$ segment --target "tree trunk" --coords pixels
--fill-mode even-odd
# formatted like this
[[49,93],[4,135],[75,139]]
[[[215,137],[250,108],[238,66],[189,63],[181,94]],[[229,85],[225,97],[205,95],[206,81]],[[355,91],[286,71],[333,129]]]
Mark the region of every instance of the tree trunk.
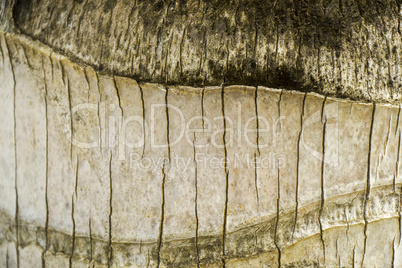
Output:
[[286,267],[402,267],[401,223],[402,179],[400,161],[401,141],[401,1],[295,1],[101,1],[13,1],[0,2],[0,70],[1,76],[0,163],[0,267]]

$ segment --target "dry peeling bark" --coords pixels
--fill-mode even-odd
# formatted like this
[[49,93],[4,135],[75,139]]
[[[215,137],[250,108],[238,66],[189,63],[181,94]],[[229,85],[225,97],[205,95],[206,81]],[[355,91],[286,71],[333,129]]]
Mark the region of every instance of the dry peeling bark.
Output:
[[[187,2],[104,2],[68,1],[5,1],[1,2],[0,63],[1,82],[0,157],[0,267],[121,267],[397,267],[402,266],[401,225],[402,180],[400,163],[401,137],[400,76],[400,1],[307,1]],[[182,120],[187,123],[194,118],[181,140]],[[159,161],[148,167],[145,161]]]

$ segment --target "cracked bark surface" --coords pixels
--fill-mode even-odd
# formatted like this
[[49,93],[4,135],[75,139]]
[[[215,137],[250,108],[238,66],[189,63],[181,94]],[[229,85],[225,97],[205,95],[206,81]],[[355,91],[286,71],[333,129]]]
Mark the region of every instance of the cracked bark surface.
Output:
[[[279,1],[274,3],[258,1],[230,3],[197,1],[147,4],[143,1],[110,3],[87,0],[70,2],[40,1],[31,4],[20,1],[1,2],[0,19],[1,118],[0,123],[0,267],[46,267],[220,267],[398,267],[402,265],[401,229],[402,179],[400,166],[401,134],[399,94],[400,88],[400,3],[396,1],[327,1],[307,4],[303,1]],[[183,121],[190,125],[189,131],[181,134]],[[153,14],[153,21],[139,14]],[[147,168],[147,161],[159,161]]]
[[222,0],[161,1],[112,1],[108,0],[66,1],[4,1],[0,19],[4,29],[23,33],[46,44],[79,62],[88,64],[98,71],[134,78],[138,81],[191,86],[216,86],[222,83],[261,86],[319,92],[335,96],[366,100],[398,101],[401,97],[401,21],[401,2],[397,0],[366,1],[342,0],[309,1],[299,0],[266,1],[262,0],[244,1]]

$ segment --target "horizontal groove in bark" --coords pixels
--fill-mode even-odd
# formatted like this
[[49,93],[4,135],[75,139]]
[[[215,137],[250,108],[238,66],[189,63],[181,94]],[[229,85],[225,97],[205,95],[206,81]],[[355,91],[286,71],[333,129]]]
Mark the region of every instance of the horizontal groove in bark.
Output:
[[[109,241],[92,236],[75,235],[74,253],[72,253],[72,235],[49,229],[47,233],[48,237],[48,249],[46,254],[61,254],[75,261],[82,261],[87,264],[92,260],[99,264],[107,265],[109,261],[109,247],[113,246],[114,262],[126,265],[139,264],[134,261],[142,258],[146,262],[152,262],[155,266],[159,259],[158,242],[130,241],[113,241],[110,246]],[[277,219],[275,215],[271,219],[227,234],[227,242],[225,254],[226,260],[257,256],[268,252],[276,253],[277,249],[274,240],[274,231]],[[328,199],[322,209],[321,220],[323,224],[322,236],[332,228],[360,225],[364,225],[364,191],[338,196]],[[320,207],[320,201],[299,208],[298,217],[294,235],[293,236],[293,225],[294,211],[288,211],[280,216],[277,229],[278,241],[282,251],[315,235],[320,235],[319,221]],[[372,196],[367,205],[369,211],[368,224],[386,219],[399,217],[399,193],[402,185],[397,185],[397,191],[393,192],[393,185],[372,188]],[[160,263],[169,267],[173,264],[177,267],[197,266],[198,260],[197,256],[193,254],[195,245],[195,236],[187,239],[168,241],[163,241],[164,249],[160,255]],[[199,264],[204,265],[221,262],[221,257],[219,253],[221,249],[221,234],[213,236],[198,236]],[[19,242],[22,249],[33,244],[44,249],[46,232],[45,228],[41,226],[35,226],[20,219]],[[5,213],[0,211],[0,231],[1,235],[0,244],[8,242],[15,242],[14,219]],[[321,244],[321,240],[317,240],[317,244]],[[256,243],[255,237],[258,237],[258,243]]]
[[[70,57],[75,61],[88,64],[98,71],[129,77],[145,82],[181,85],[198,86],[239,84],[311,91],[342,97],[364,100],[389,101],[400,100],[402,83],[400,11],[401,2],[389,0],[374,1],[352,0],[334,1],[267,1],[263,0],[221,1],[113,1],[106,0],[100,1],[40,1],[36,3],[20,0],[15,3],[7,1],[8,7],[0,15],[11,24],[15,22],[19,31],[50,46],[61,53]],[[12,9],[13,18],[4,15]]]

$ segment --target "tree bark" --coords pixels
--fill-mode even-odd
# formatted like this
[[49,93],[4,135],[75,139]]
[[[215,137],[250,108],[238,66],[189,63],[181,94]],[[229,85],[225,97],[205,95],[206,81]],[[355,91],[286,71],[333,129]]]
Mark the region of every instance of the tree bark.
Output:
[[400,116],[401,68],[400,1],[189,1],[75,1],[3,1],[0,6],[0,70],[1,76],[0,163],[0,262],[2,267],[295,267],[402,267],[401,224],[402,182],[400,159],[401,131]]

